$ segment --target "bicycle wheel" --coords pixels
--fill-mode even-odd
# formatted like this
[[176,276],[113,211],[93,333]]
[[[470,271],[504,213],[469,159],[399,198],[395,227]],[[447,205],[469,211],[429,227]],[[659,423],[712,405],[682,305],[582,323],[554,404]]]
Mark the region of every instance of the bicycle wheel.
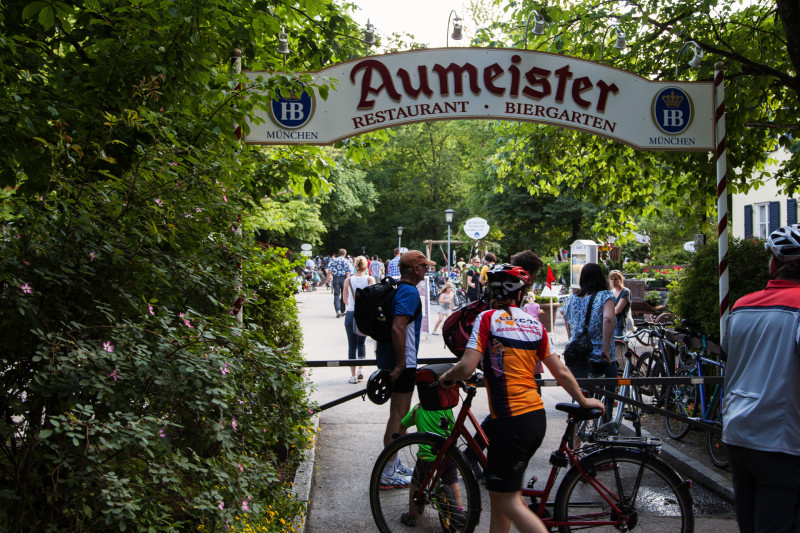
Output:
[[722,418],[719,397],[715,399],[713,406],[710,408],[710,414],[708,418],[716,421],[714,429],[708,431],[707,438],[708,450],[712,463],[719,468],[724,468],[728,467],[729,463],[726,445],[722,440]]
[[[696,389],[695,385],[689,384],[682,384],[669,387],[666,399],[665,410],[680,416],[691,417],[694,415],[696,399]],[[687,423],[665,415],[665,424],[666,430],[670,437],[676,440],[682,439],[689,431],[691,426]],[[676,373],[676,377],[690,377],[694,372],[694,367],[682,367]]]
[[[581,460],[581,466],[592,481],[588,482],[575,467],[570,468],[560,485],[555,499],[554,512],[556,521],[583,522],[572,526],[559,526],[560,533],[568,533],[574,530],[603,532],[640,531],[644,533],[673,532],[688,533],[694,531],[694,517],[688,483],[683,481],[668,465],[656,457],[634,450],[610,447],[591,454]],[[616,502],[616,508],[611,506],[592,483],[596,482],[611,501]],[[606,525],[592,525],[591,522],[605,521]]]
[[[415,433],[400,437],[388,445],[379,456],[372,471],[369,489],[371,510],[378,529],[384,533],[409,530],[415,531],[456,533],[473,531],[480,519],[481,508],[479,487],[472,471],[462,453],[455,446],[448,450],[443,466],[434,473],[429,483],[420,490],[420,486],[433,463],[424,459],[437,454],[444,442],[444,438],[429,434]],[[396,457],[413,472],[410,486],[382,490],[381,478],[385,468]],[[401,523],[401,516],[410,511],[416,516],[416,522],[412,529]]]
[[[647,351],[642,353],[635,367],[635,375],[638,377],[665,377],[665,372],[664,367],[660,357],[660,353]],[[650,384],[639,386],[639,392],[643,395],[652,397],[653,405],[660,406],[663,402],[663,395],[662,393],[663,385]]]

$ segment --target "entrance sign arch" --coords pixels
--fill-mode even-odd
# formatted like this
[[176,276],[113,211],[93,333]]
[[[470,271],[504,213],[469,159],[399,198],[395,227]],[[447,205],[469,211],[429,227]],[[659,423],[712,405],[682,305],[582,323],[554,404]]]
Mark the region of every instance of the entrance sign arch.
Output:
[[[260,121],[250,123],[244,141],[249,144],[328,144],[366,132],[417,122],[436,120],[481,119],[527,121],[575,129],[611,139],[641,150],[710,151],[714,149],[713,82],[654,82],[620,69],[580,59],[549,53],[509,49],[456,48],[452,49],[429,49],[369,57],[338,64],[310,74],[317,84],[333,83],[335,90],[330,91],[327,100],[305,92],[274,101],[267,112],[260,115]],[[270,72],[247,72],[249,78],[268,77]]]
[[[326,99],[308,89],[274,99],[268,109],[256,112],[241,141],[256,145],[327,145],[363,133],[406,124],[436,120],[488,119],[533,122],[582,131],[626,144],[637,150],[660,151],[714,151],[717,162],[720,299],[720,332],[724,333],[724,319],[728,312],[727,217],[723,74],[721,64],[717,64],[714,82],[651,81],[632,73],[598,63],[562,55],[525,50],[486,48],[427,49],[365,57],[309,73],[315,85],[332,85]],[[251,71],[245,74],[253,81],[270,78],[274,73]]]

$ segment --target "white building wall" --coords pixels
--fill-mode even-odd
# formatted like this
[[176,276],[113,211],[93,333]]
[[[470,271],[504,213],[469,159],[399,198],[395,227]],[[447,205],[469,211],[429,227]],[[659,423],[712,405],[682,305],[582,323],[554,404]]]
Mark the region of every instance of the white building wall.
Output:
[[[732,236],[736,238],[745,238],[745,206],[778,201],[780,206],[780,225],[787,225],[787,201],[790,197],[784,194],[780,194],[774,179],[768,179],[757,189],[751,189],[747,194],[733,194],[731,203],[732,223]],[[788,151],[781,149],[771,154],[770,158],[776,160],[779,164],[789,159],[791,155]],[[774,172],[778,165],[772,164],[767,166],[767,171]],[[795,219],[800,221],[800,217]]]

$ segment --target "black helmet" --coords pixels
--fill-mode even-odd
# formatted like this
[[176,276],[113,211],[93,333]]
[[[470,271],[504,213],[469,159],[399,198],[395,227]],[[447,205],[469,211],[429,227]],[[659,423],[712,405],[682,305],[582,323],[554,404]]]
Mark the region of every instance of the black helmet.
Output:
[[529,275],[522,267],[503,264],[497,265],[487,272],[488,284],[493,297],[503,297],[512,294],[529,286],[531,282]]
[[367,395],[372,402],[378,405],[382,405],[388,401],[391,395],[392,389],[392,383],[390,377],[391,372],[387,370],[376,370],[368,379],[366,390],[367,390]]

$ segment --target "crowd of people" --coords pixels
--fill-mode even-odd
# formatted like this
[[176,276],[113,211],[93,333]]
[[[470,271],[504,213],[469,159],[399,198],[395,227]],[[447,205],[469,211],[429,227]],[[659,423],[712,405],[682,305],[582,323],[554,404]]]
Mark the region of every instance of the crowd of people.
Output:
[[[585,331],[591,342],[591,355],[568,366],[551,353],[547,329],[538,319],[541,312],[529,288],[543,264],[538,255],[528,250],[512,256],[509,264],[499,264],[493,254],[458,261],[451,271],[440,272],[442,283],[434,335],[453,308],[453,282],[460,276],[470,302],[484,297],[489,309],[478,315],[464,357],[438,380],[444,389],[470,376],[480,364],[486,379],[490,414],[482,425],[491,442],[484,476],[490,497],[492,531],[508,531],[512,523],[519,531],[546,531],[542,523],[521,499],[522,475],[545,434],[544,405],[536,382],[544,366],[579,405],[609,413],[612,406],[583,395],[575,378],[617,377],[619,364],[613,350],[613,338],[624,334],[630,320],[631,294],[620,271],[612,269],[607,278],[598,264],[584,264],[579,277],[579,288],[565,300],[562,311],[570,343]],[[733,470],[738,523],[742,531],[799,531],[800,521],[800,388],[796,386],[800,373],[800,224],[773,231],[768,240],[770,282],[765,290],[741,297],[728,318],[721,349],[728,365],[725,382],[723,441],[727,444]],[[352,321],[353,290],[375,283],[384,273],[399,280],[392,306],[392,340],[376,343],[377,365],[390,379],[389,414],[384,433],[384,446],[413,426],[424,427],[429,414],[419,408],[411,409],[422,321],[421,300],[416,287],[436,265],[416,249],[401,254],[398,249],[384,267],[379,258],[359,256],[349,263],[345,249],[327,263],[328,279],[332,280],[336,316],[345,316],[349,358],[364,357],[364,343]],[[386,466],[380,479],[382,489],[410,487],[416,474],[397,459]],[[399,518],[405,525],[414,526],[413,508]],[[351,384],[363,378],[362,367],[351,368]],[[432,420],[452,420],[452,413],[441,417],[434,412]]]

